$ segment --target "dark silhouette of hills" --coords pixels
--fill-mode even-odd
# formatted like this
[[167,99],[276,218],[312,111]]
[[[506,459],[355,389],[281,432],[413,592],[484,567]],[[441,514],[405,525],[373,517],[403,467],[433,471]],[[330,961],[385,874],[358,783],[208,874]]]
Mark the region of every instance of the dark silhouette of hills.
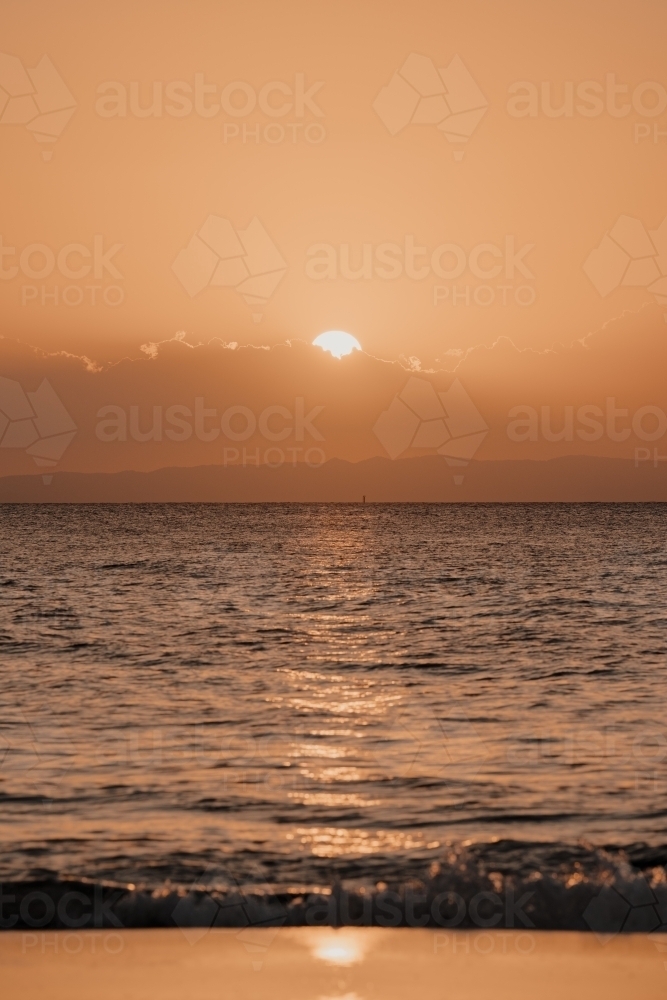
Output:
[[[278,468],[247,466],[201,466],[189,468],[164,468],[149,472],[86,473],[74,472],[54,472],[51,477],[39,475],[0,477],[0,503],[52,502],[57,503],[137,502],[361,502],[364,495],[369,502],[667,502],[667,463],[636,462],[629,460],[574,456],[542,461],[496,461],[472,462],[465,468],[450,469],[439,455],[391,461],[385,458],[373,458],[353,464],[336,458],[317,468],[287,465]],[[453,476],[464,479],[457,486]]]

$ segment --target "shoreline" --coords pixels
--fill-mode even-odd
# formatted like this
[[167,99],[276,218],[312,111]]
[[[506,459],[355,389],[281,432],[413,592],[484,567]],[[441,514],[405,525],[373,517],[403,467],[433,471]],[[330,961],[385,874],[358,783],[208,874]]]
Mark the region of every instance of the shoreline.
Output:
[[238,998],[308,1000],[320,997],[341,1000],[419,996],[421,1000],[441,1000],[445,985],[447,997],[465,1000],[491,996],[516,1000],[561,998],[566,990],[569,1000],[598,996],[614,1000],[640,995],[643,1000],[663,998],[667,984],[667,935],[652,938],[642,934],[622,934],[608,939],[580,932],[475,930],[471,931],[387,930],[349,927],[336,930],[328,928],[172,929],[26,932],[10,931],[0,934],[0,962],[6,994],[28,1000],[83,1000],[122,997],[128,1000],[177,1000],[192,995],[202,1000],[228,994]]

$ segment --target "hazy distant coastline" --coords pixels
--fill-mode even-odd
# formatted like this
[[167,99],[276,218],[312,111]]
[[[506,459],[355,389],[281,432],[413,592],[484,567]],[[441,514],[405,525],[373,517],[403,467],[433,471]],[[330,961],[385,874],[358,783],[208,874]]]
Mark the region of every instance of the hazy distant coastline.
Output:
[[667,502],[667,464],[603,458],[572,456],[543,461],[474,461],[464,468],[449,468],[439,455],[393,460],[375,457],[355,464],[334,458],[315,469],[301,463],[276,469],[268,466],[210,465],[187,468],[172,467],[146,472],[129,471],[113,473],[56,472],[49,476],[35,475],[0,477],[0,503],[183,502],[363,502],[364,495],[367,502]]

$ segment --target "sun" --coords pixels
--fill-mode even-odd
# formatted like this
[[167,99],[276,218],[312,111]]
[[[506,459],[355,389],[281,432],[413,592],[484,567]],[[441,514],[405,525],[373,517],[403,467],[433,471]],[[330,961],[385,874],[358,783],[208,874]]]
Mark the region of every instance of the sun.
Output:
[[331,330],[318,335],[313,342],[313,346],[317,346],[329,352],[335,357],[340,359],[342,356],[350,354],[353,350],[361,350],[361,346],[355,337],[346,332],[338,330]]

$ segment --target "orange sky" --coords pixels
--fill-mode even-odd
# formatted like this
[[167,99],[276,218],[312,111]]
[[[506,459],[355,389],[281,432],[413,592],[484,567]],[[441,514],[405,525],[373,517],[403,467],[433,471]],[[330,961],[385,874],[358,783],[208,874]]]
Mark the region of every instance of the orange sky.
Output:
[[[667,458],[667,350],[661,309],[653,305],[614,320],[605,329],[577,343],[550,350],[519,349],[507,338],[471,350],[452,371],[408,371],[398,362],[388,362],[358,351],[340,360],[300,340],[270,348],[230,347],[219,340],[195,347],[178,338],[146,346],[140,357],[102,366],[63,352],[48,354],[10,339],[0,340],[0,369],[15,389],[22,386],[31,404],[45,379],[67,412],[47,408],[44,424],[37,421],[40,441],[10,448],[3,442],[0,455],[4,474],[36,473],[34,457],[50,457],[49,442],[72,435],[56,458],[57,469],[87,472],[148,470],[170,466],[273,463],[275,467],[307,462],[314,467],[334,457],[356,462],[376,456],[399,458],[430,454],[481,460],[547,459],[574,454],[640,460],[662,468]],[[8,383],[0,378],[0,402],[8,397]],[[15,433],[16,419],[5,434]]]
[[[260,2],[58,3],[5,0],[0,65],[0,148],[5,195],[0,233],[1,374],[33,393],[46,377],[79,430],[58,467],[88,469],[150,468],[221,460],[195,434],[187,445],[168,441],[100,445],[98,409],[106,405],[150,412],[203,399],[221,414],[231,405],[247,407],[256,417],[268,407],[317,406],[325,454],[357,460],[397,449],[373,429],[410,377],[430,380],[439,393],[458,379],[489,429],[475,452],[478,458],[541,457],[582,451],[628,457],[648,442],[641,434],[586,436],[580,407],[606,408],[608,398],[631,415],[647,405],[647,431],[667,408],[664,384],[667,292],[667,207],[664,183],[667,148],[667,71],[663,60],[667,7],[658,1],[573,3],[495,2]],[[365,351],[341,363],[302,345],[330,327],[351,331]],[[520,443],[508,428],[512,408],[550,408],[547,425]],[[3,471],[34,471],[29,454],[2,443]],[[294,343],[273,351],[229,351],[224,344],[272,347]],[[572,406],[572,430],[559,439],[554,429],[566,420]]]
[[[371,354],[390,359],[417,355],[426,367],[456,351],[509,335],[519,347],[542,347],[588,334],[625,309],[655,300],[646,287],[619,287],[603,298],[583,271],[583,263],[622,214],[656,230],[667,214],[664,181],[667,139],[667,111],[652,117],[660,92],[646,83],[667,87],[663,50],[667,9],[661,2],[459,2],[260,2],[58,3],[5,0],[2,50],[31,69],[47,54],[77,104],[56,143],[38,143],[25,123],[0,125],[5,198],[1,234],[7,253],[0,288],[4,333],[40,346],[113,359],[183,329],[197,340],[218,336],[241,343],[271,344],[337,327],[352,331]],[[285,261],[286,271],[268,302],[250,306],[233,287],[206,287],[191,298],[170,266],[211,214],[228,220],[238,233],[257,217]],[[441,69],[458,56],[488,103],[486,111],[467,142],[452,145],[435,125],[410,124],[392,136],[372,105],[412,52]],[[45,244],[55,254],[70,243],[92,248],[96,234],[104,250],[122,244],[98,277],[67,278],[55,268],[42,279],[23,273],[19,252],[31,244]],[[536,116],[516,117],[507,110],[511,86],[521,82],[544,83],[555,108],[575,88],[572,116],[548,117],[539,102]],[[173,89],[179,81],[193,89],[197,74],[212,90],[200,98],[201,111],[174,117]],[[606,87],[608,75],[628,92],[600,99],[621,117],[581,102],[575,89],[590,80]],[[450,280],[433,273],[432,252],[451,243],[463,254],[464,272]],[[323,243],[331,248],[339,275],[316,280],[307,275],[308,250]],[[107,82],[127,98],[127,116],[101,116],[99,87]],[[398,246],[399,278],[378,277],[376,253],[383,243]],[[142,106],[149,105],[154,81],[163,92],[162,116],[136,117],[131,108],[132,84]],[[372,275],[354,280],[339,276],[344,257],[359,269],[365,243],[373,256]],[[238,118],[221,108],[223,88],[240,80],[245,87],[224,97],[227,108],[258,99],[255,109]],[[504,270],[488,279],[471,273],[470,252],[484,244],[499,248],[479,257],[478,271]],[[415,279],[407,276],[406,242],[428,252],[414,260]],[[505,255],[508,237],[530,278]],[[27,260],[34,275],[49,263],[38,253]],[[454,270],[456,256],[442,259],[445,272]],[[75,274],[84,258],[66,258]],[[307,96],[298,107],[299,75]],[[259,102],[262,86],[276,84]]]

